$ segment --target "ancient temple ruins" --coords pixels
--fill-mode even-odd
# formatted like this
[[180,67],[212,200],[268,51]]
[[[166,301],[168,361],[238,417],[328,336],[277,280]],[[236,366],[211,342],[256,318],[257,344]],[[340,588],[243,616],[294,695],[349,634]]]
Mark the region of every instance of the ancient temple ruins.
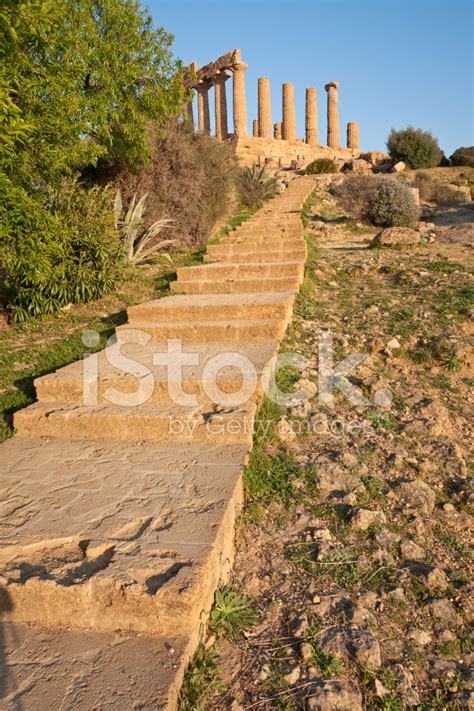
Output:
[[[211,134],[209,91],[214,87],[214,113],[215,135],[219,140],[231,142],[240,161],[245,164],[280,163],[296,159],[306,163],[318,157],[351,158],[360,154],[358,122],[347,123],[347,139],[345,148],[341,146],[339,120],[338,96],[339,84],[335,80],[324,85],[327,95],[327,145],[319,144],[318,125],[317,92],[315,87],[306,88],[305,117],[305,139],[297,138],[293,83],[284,83],[282,87],[282,121],[273,123],[269,79],[264,77],[258,79],[258,104],[257,117],[252,124],[252,135],[248,136],[245,76],[248,65],[241,60],[240,48],[235,50],[200,68],[194,63],[187,69],[185,83],[188,89],[194,89],[197,97],[197,127],[200,132]],[[232,77],[232,96],[233,132],[229,132],[226,81]],[[188,105],[189,119],[194,123],[193,100]]]

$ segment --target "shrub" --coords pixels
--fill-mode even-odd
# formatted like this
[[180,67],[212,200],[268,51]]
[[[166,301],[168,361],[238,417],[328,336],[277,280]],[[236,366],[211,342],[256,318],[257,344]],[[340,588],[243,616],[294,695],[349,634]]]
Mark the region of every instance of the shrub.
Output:
[[317,159],[311,162],[306,168],[306,174],[327,174],[334,173],[338,172],[338,168],[336,164],[330,159],[323,158],[321,159]]
[[206,135],[193,133],[188,127],[173,121],[167,126],[163,135],[157,135],[151,126],[152,161],[147,165],[141,166],[134,172],[127,168],[115,172],[105,171],[101,173],[101,180],[105,182],[112,180],[121,191],[125,202],[130,202],[134,194],[141,195],[147,193],[147,209],[143,225],[148,227],[157,221],[172,216],[173,220],[172,227],[165,227],[160,234],[164,239],[172,239],[183,245],[200,246],[206,242],[216,225],[232,208],[238,171],[236,160],[228,145]]
[[370,222],[378,226],[411,226],[416,222],[418,215],[418,208],[410,188],[403,182],[392,178],[373,176],[352,176],[345,179],[332,189],[342,206],[352,217]]
[[368,207],[368,213],[370,221],[375,225],[384,227],[401,226],[407,227],[415,225],[417,221],[419,213],[418,207],[410,187],[399,181],[391,179],[382,179],[381,183],[378,185],[371,198]]
[[419,190],[420,198],[426,201],[430,201],[433,199],[436,186],[432,176],[427,172],[421,171],[416,173],[414,182],[414,186]]
[[457,166],[465,166],[474,167],[474,146],[469,147],[461,147],[457,149],[453,153],[450,158],[452,165]]
[[241,203],[246,207],[251,209],[255,209],[261,205],[264,201],[271,198],[275,193],[275,179],[267,174],[264,168],[259,168],[255,165],[250,168],[243,168],[240,174],[238,184],[238,192]]
[[435,167],[440,164],[443,154],[440,148],[437,141],[430,132],[409,127],[398,131],[392,128],[386,144],[389,152],[392,158],[397,161],[403,161],[412,169]]
[[377,187],[384,178],[373,176],[349,176],[333,187],[332,192],[337,197],[342,208],[350,215],[356,219],[369,220],[368,207],[371,198]]
[[435,203],[442,205],[454,205],[463,204],[470,201],[470,191],[467,189],[456,185],[444,184],[440,184],[435,187],[433,198]]
[[0,257],[5,276],[2,292],[3,307],[10,311],[13,320],[18,322],[52,313],[72,302],[86,302],[100,297],[112,288],[120,277],[123,264],[123,253],[118,234],[114,228],[114,216],[111,196],[106,189],[93,188],[87,190],[79,186],[76,180],[64,179],[58,190],[53,193],[31,196],[23,189],[4,181],[0,183],[2,230],[0,234]]

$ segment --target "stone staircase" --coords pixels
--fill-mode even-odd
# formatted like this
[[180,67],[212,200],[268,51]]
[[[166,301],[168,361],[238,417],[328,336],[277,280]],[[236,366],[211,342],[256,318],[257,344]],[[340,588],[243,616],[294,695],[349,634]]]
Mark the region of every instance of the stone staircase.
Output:
[[[6,670],[0,690],[0,708],[42,708],[52,702],[70,709],[174,709],[185,666],[197,645],[217,587],[228,576],[233,558],[234,521],[242,502],[241,471],[252,443],[255,414],[271,365],[292,314],[293,297],[303,279],[307,249],[299,213],[316,180],[309,176],[293,180],[289,187],[219,244],[208,246],[204,265],[179,268],[171,296],[128,309],[128,323],[116,330],[116,341],[100,353],[35,380],[38,401],[15,415],[16,436],[1,445],[3,475],[0,480],[0,656]],[[168,349],[179,340],[186,359],[181,379],[173,367],[177,359]],[[73,678],[64,669],[77,669]]]

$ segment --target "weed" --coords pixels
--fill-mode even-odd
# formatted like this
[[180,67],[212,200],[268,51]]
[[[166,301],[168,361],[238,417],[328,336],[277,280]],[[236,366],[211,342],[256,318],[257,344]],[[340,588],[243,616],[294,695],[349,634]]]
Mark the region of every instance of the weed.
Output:
[[210,616],[209,625],[210,630],[219,637],[224,636],[235,639],[241,631],[249,629],[255,623],[256,617],[251,599],[245,595],[227,588],[224,588],[216,591],[215,600]]
[[179,706],[180,711],[200,711],[203,709],[202,704],[213,692],[223,692],[225,688],[219,676],[217,652],[215,646],[208,649],[201,647],[194,656],[186,672],[182,688],[180,693]]
[[446,359],[443,364],[444,368],[451,372],[456,372],[460,370],[461,363],[460,362],[459,358],[454,355],[449,355]]
[[368,413],[367,417],[372,423],[374,427],[378,428],[382,428],[388,430],[392,430],[397,426],[390,414],[386,413],[382,413],[377,411],[373,411]]
[[345,670],[344,661],[338,656],[326,653],[318,644],[312,642],[313,653],[309,661],[321,671],[323,677],[327,679],[342,674]]
[[250,454],[249,463],[244,469],[244,484],[247,501],[267,505],[275,501],[288,505],[290,504],[294,491],[294,480],[302,478],[304,473],[303,468],[285,452],[280,452],[276,454],[268,454],[255,447]]

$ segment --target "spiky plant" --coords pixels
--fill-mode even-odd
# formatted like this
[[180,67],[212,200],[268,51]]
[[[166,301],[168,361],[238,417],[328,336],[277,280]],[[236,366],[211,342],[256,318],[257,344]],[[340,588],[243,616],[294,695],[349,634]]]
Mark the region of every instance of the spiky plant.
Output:
[[264,168],[258,168],[256,165],[251,167],[243,169],[240,176],[239,187],[239,192],[242,203],[247,207],[253,209],[257,208],[260,204],[274,195],[275,191],[275,179],[266,172]]
[[143,264],[150,261],[158,255],[166,257],[171,262],[170,254],[162,252],[163,248],[174,244],[176,240],[166,240],[150,245],[151,240],[159,234],[163,228],[171,223],[172,219],[162,219],[155,222],[145,230],[142,229],[145,204],[148,193],[144,194],[137,202],[136,195],[134,195],[125,216],[121,217],[124,210],[120,190],[118,190],[114,201],[115,227],[120,233],[126,260],[129,264]]
[[212,632],[218,636],[226,636],[233,639],[237,637],[240,632],[248,629],[255,623],[256,617],[251,599],[245,595],[232,590],[228,588],[223,588],[216,591],[214,607],[212,609],[209,621],[209,627]]

